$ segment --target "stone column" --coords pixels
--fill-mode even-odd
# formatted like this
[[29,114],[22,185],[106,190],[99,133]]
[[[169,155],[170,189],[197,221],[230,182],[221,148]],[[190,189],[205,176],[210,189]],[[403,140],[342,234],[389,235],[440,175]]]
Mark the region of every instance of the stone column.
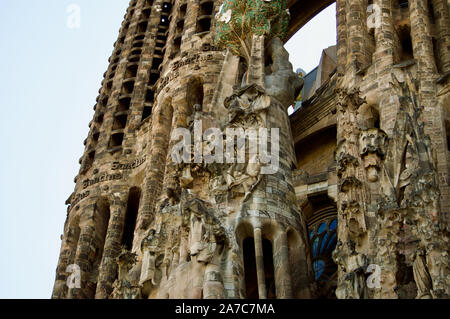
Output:
[[431,0],[432,2],[437,29],[438,35],[438,52],[440,63],[440,72],[444,74],[450,72],[450,24],[449,9],[447,4],[445,0]]
[[[431,139],[433,150],[435,150],[437,162],[437,167],[439,178],[439,185],[441,194],[447,194],[449,189],[448,182],[449,175],[447,163],[446,136],[445,128],[443,122],[443,109],[440,107],[436,98],[436,86],[435,81],[439,77],[436,66],[433,45],[430,35],[431,34],[427,1],[423,0],[411,0],[410,5],[411,37],[412,38],[414,58],[417,60],[417,73],[416,77],[420,84],[419,94],[420,96],[420,101],[424,108],[422,119],[425,123],[424,131]],[[445,196],[441,196],[441,206],[440,217],[444,220],[446,219],[445,215],[449,213],[449,206]]]
[[348,40],[349,63],[356,63],[357,71],[365,67],[369,63],[370,59],[369,53],[367,48],[366,37],[368,36],[367,31],[366,7],[367,1],[365,0],[348,0],[346,21]]
[[94,294],[93,287],[91,286],[89,281],[92,269],[92,264],[89,259],[91,252],[93,248],[94,242],[95,229],[91,223],[84,223],[84,225],[80,225],[81,231],[79,240],[74,264],[80,268],[81,272],[81,288],[70,288],[68,294],[68,298],[73,299],[86,299],[93,298]]
[[434,87],[434,83],[426,83],[426,81],[430,79],[424,79],[423,75],[428,76],[436,73],[436,66],[434,60],[434,54],[433,45],[430,34],[431,34],[428,9],[427,0],[412,0],[409,7],[410,9],[411,35],[414,57],[418,63],[418,77],[421,81],[423,85],[427,85],[427,87],[422,87],[422,91],[427,91]]
[[395,45],[395,40],[397,36],[394,28],[393,9],[393,4],[391,0],[375,0],[374,4],[378,6],[381,11],[381,25],[375,28],[375,36],[376,48],[373,57],[373,62],[375,65],[376,74],[373,74],[373,82],[377,82],[374,96],[375,101],[366,96],[368,104],[378,105],[380,116],[383,120],[381,124],[383,129],[387,132],[391,132],[394,128],[396,119],[398,106],[395,98],[392,98],[392,92],[390,84],[391,80],[392,66],[396,63],[400,62],[400,47]]
[[263,253],[262,236],[262,232],[261,228],[255,228],[254,231],[255,254],[257,272],[258,290],[260,299],[267,299],[267,291],[265,281],[264,258]]
[[290,265],[288,245],[286,232],[283,230],[277,237],[274,242],[274,251],[273,256],[274,262],[275,280],[277,299],[293,299],[292,286],[292,281],[290,269]]
[[393,9],[391,0],[375,0],[373,4],[379,6],[381,13],[381,24],[379,27],[375,26],[375,34],[376,48],[375,59],[374,59],[377,64],[377,70],[381,66],[386,68],[391,67],[394,62],[394,32],[395,34],[394,26],[394,22],[392,13],[392,9]]
[[338,65],[337,67],[339,75],[344,75],[348,59],[347,58],[347,41],[346,8],[346,0],[336,0],[337,12],[337,51]]
[[[68,266],[74,263],[80,232],[77,224],[76,227],[71,227],[68,221],[68,225],[64,233],[60,253],[56,274],[56,278],[52,295],[52,299],[58,299],[67,297],[67,287],[66,283],[68,276],[66,272]],[[76,234],[72,233],[76,231]]]
[[140,230],[145,229],[149,226],[154,217],[154,212],[157,201],[161,193],[164,177],[172,124],[173,111],[171,103],[169,101],[165,101],[159,105],[152,122],[152,131],[148,143],[151,144],[151,151],[149,161],[146,170],[146,175],[144,183],[143,198],[142,203],[140,207],[137,225]]
[[102,261],[100,265],[97,287],[95,298],[98,299],[107,299],[112,291],[112,286],[117,276],[117,270],[116,257],[119,255],[120,251],[124,227],[126,210],[126,202],[116,200],[110,208],[111,214],[108,227],[103,254]]

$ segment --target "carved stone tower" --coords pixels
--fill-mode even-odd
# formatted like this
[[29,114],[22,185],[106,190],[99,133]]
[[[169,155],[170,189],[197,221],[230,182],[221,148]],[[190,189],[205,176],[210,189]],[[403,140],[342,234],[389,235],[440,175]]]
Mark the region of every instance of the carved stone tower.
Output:
[[[308,95],[304,87],[302,105],[289,117],[287,111],[307,81],[294,74],[283,42],[322,9],[335,1],[155,0],[131,0],[100,91],[73,194],[67,199],[68,210],[52,298],[324,298],[443,298],[449,296],[449,228],[450,110],[450,20],[447,0],[337,0],[337,59],[333,69],[320,63],[321,80]],[[79,269],[80,285],[68,284]]]

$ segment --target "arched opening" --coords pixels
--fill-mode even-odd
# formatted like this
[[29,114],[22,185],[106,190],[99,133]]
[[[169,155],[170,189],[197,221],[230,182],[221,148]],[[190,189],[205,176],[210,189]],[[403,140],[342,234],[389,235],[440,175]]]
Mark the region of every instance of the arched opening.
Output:
[[337,266],[333,260],[332,255],[337,243],[337,210],[333,201],[329,199],[327,194],[312,196],[309,200],[312,206],[313,212],[308,221],[308,225],[309,239],[312,262],[314,273],[314,279],[317,285],[318,298],[335,298],[335,292],[337,285]]
[[236,83],[236,85],[240,86],[245,85],[246,81],[245,82],[244,76],[246,73],[248,69],[247,63],[245,59],[246,58],[240,57],[238,68]]
[[259,299],[258,288],[257,273],[255,251],[255,247],[254,238],[248,236],[243,242],[243,249],[244,263],[245,277],[246,299]]
[[128,198],[127,209],[125,217],[124,233],[122,239],[122,245],[126,247],[126,249],[131,250],[132,248],[138,212],[141,195],[141,191],[139,187],[134,187],[130,189]]
[[396,28],[399,45],[399,61],[397,62],[401,62],[410,60],[414,59],[413,46],[413,45],[411,37],[411,27],[408,25],[401,25],[397,27]]
[[200,0],[200,8],[199,13],[197,19],[197,28],[196,33],[210,32],[211,28],[211,22],[213,17],[214,7],[214,2],[209,0]]
[[[297,1],[290,8],[291,16],[296,18],[291,20],[289,35],[290,39],[285,44],[286,49],[289,53],[289,59],[297,73],[304,81],[303,89],[297,97],[294,105],[289,111],[290,113],[299,109],[305,101],[310,100],[328,81],[335,73],[337,66],[337,51],[336,6],[335,1]],[[304,48],[307,43],[307,49]]]
[[276,293],[275,279],[274,268],[273,249],[271,241],[264,238],[262,242],[263,248],[263,252],[265,279],[265,283],[267,291],[267,299],[276,299],[277,296]]
[[204,92],[203,83],[202,79],[198,78],[193,78],[188,82],[187,89],[186,97],[188,109],[188,113],[192,114],[194,110],[194,106],[198,104],[198,105],[203,106],[204,98]]
[[380,129],[380,117],[378,109],[374,106],[366,104],[362,106],[361,106],[359,110],[357,119],[359,127],[363,130],[366,130],[375,128]]

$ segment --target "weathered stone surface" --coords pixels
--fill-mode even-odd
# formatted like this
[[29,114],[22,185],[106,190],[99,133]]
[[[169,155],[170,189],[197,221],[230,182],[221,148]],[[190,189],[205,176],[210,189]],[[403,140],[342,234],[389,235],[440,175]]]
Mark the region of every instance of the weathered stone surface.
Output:
[[[297,100],[305,79],[294,73],[282,41],[275,36],[286,32],[280,29],[243,34],[244,43],[239,47],[239,38],[222,37],[218,44],[232,48],[228,50],[215,46],[216,19],[227,20],[228,11],[216,16],[223,1],[197,1],[131,0],[98,98],[74,190],[66,202],[68,209],[52,298],[189,298],[193,299],[250,298],[448,298],[450,293],[449,251],[450,85],[449,15],[446,0],[410,1],[408,6],[397,6],[395,1],[373,0],[381,10],[381,26],[367,26],[367,0],[337,0],[337,48],[326,48],[313,87],[290,118],[286,109]],[[328,1],[290,1],[288,5],[297,14],[291,16],[289,34]],[[215,141],[232,135],[231,128],[246,144],[233,146],[228,155],[243,161],[226,161]],[[183,138],[173,133],[182,128],[189,140],[185,163],[172,156]],[[250,144],[263,140],[256,132],[267,128],[267,154],[251,152]],[[78,268],[80,272],[80,287],[66,284]],[[286,1],[274,0],[265,6],[284,9]],[[199,157],[199,150],[211,150],[209,161]],[[278,159],[265,156],[277,149]]]

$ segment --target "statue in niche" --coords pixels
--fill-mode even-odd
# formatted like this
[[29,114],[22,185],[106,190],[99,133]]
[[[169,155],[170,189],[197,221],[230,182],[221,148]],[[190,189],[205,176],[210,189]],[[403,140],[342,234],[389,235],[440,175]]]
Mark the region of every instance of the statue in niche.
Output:
[[161,233],[156,233],[156,229],[150,229],[148,234],[143,240],[141,245],[141,249],[143,252],[143,257],[141,273],[140,280],[140,284],[142,287],[142,292],[144,296],[150,296],[153,290],[160,284],[162,277],[162,271],[161,266],[163,262],[164,258],[164,252],[162,247],[164,243],[161,237]]
[[366,278],[365,274],[368,264],[368,260],[366,255],[357,253],[355,249],[355,244],[351,239],[344,245],[340,240],[338,243],[336,249],[333,253],[333,258],[344,274],[344,277],[340,279],[340,283],[336,291],[336,296],[340,299],[365,299],[367,294],[366,287]]
[[188,129],[189,128],[192,132],[194,125],[195,121],[201,121],[202,119],[203,112],[203,108],[201,104],[195,104],[193,107],[193,111],[192,115],[187,118]]
[[[185,244],[190,258],[191,266],[191,275],[193,279],[192,285],[193,285],[189,298],[194,299],[201,299],[207,293],[210,298],[223,296],[223,291],[220,290],[221,280],[218,281],[221,277],[216,274],[220,272],[220,256],[222,252],[225,240],[225,236],[224,231],[219,222],[210,211],[209,212],[203,201],[195,198],[186,201],[183,212],[185,225],[189,230],[189,235]],[[205,274],[208,274],[207,279],[205,283]]]
[[376,129],[369,129],[365,131],[361,132],[360,139],[360,153],[363,159],[364,163],[364,167],[366,171],[367,175],[367,179],[372,183],[379,181],[380,177],[379,175],[381,170],[382,165],[382,161],[385,155],[385,145],[387,140],[387,136],[382,130]]

